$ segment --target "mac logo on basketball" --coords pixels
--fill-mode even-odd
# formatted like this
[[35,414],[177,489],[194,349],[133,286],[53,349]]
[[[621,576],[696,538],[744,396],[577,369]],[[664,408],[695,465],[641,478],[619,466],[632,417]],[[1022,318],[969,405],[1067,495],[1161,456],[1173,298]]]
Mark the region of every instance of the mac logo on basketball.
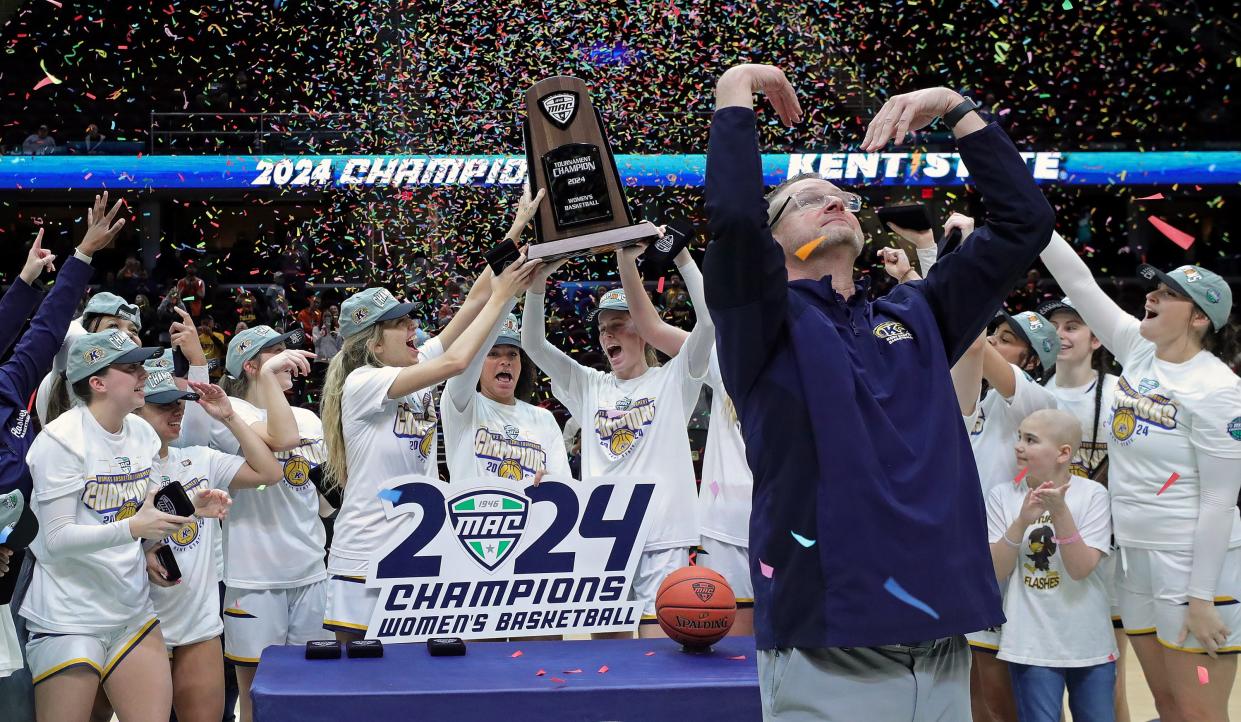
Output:
[[568,128],[575,116],[578,108],[578,97],[575,91],[558,91],[543,97],[540,101],[540,106],[546,116],[559,128],[563,130]]
[[692,588],[695,594],[701,601],[706,602],[713,597],[716,590],[716,585],[708,582],[696,582],[692,584]]

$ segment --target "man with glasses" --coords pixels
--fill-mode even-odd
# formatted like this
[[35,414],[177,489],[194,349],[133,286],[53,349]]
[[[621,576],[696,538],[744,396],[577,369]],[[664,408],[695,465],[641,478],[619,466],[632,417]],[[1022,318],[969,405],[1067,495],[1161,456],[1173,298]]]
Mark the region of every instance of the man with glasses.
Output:
[[1003,623],[999,591],[990,558],[980,485],[948,372],[1050,238],[1054,216],[1010,139],[975,113],[971,102],[943,87],[891,97],[872,121],[860,148],[871,153],[942,116],[991,211],[991,224],[978,228],[969,244],[939,261],[925,280],[900,285],[881,299],[868,299],[868,278],[855,282],[853,266],[865,242],[856,214],[861,201],[818,176],[797,176],[764,195],[752,94],[765,93],[787,126],[802,117],[794,90],[779,68],[744,64],[727,71],[718,81],[707,163],[706,198],[712,238],[704,264],[708,307],[716,325],[721,376],[738,412],[754,477],[754,499],[750,527],[750,562],[755,594],[755,627],[765,719],[789,720],[969,720],[969,654],[963,634]]

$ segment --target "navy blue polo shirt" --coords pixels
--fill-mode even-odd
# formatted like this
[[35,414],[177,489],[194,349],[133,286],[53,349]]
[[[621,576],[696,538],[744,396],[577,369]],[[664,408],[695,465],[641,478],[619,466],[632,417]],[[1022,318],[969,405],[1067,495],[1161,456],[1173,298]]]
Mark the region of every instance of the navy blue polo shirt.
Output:
[[[754,592],[757,648],[869,646],[920,641],[985,629],[1005,621],[989,551],[981,487],[949,372],[1049,240],[1055,217],[1013,144],[994,124],[958,140],[959,151],[986,203],[990,219],[961,249],[939,260],[925,280],[906,284],[871,302],[864,281],[848,301],[832,289],[831,279],[788,281],[783,252],[770,234],[753,110],[733,106],[716,111],[711,124],[705,199],[712,237],[704,263],[707,302],[716,326],[718,358],[725,386],[737,409],[755,485],[750,531],[750,563]],[[938,620],[884,590],[889,578],[937,612]],[[804,546],[793,534],[815,542]]]

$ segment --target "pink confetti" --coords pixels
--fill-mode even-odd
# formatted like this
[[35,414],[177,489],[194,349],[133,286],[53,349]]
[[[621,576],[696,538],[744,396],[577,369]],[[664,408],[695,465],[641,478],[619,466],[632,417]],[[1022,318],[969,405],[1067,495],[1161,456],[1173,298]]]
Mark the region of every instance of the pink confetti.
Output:
[[541,669],[540,669],[536,672],[536,676],[545,676],[546,674],[545,670]]
[[1209,683],[1209,675],[1208,671],[1205,667],[1201,666],[1197,666],[1197,670],[1198,680],[1200,685],[1205,685]]
[[1028,472],[1028,467],[1023,467],[1019,472],[1014,479],[1014,485],[1016,486],[1020,485],[1023,480]]
[[1188,250],[1193,244],[1195,240],[1193,236],[1172,226],[1166,222],[1152,215],[1148,217],[1149,222],[1154,226],[1174,243],[1183,249]]
[[717,480],[712,480],[709,487],[714,497],[718,497],[721,489],[720,485]]
[[1164,484],[1156,494],[1156,495],[1160,495],[1172,485],[1179,477],[1179,473],[1174,472]]
[[770,579],[773,578],[774,571],[773,567],[760,560],[760,570],[763,576]]
[[50,77],[45,77],[37,83],[33,88],[33,90],[38,90],[54,82]]
[[1136,200],[1162,200],[1166,197],[1160,192],[1147,196],[1134,199]]
[[566,674],[577,674],[582,673],[583,670],[579,668],[574,669],[566,670],[563,672]]
[[561,684],[565,684],[567,681],[564,679],[557,677],[552,677],[551,676],[550,681]]
[[57,0],[48,0],[46,1],[58,8],[63,8],[63,4]]
[[746,655],[739,655],[735,656],[730,656],[726,659],[737,661],[742,661],[746,659]]
[[512,658],[517,658],[522,656],[523,652],[521,650],[517,650],[519,651],[516,651],[509,656]]
[[598,670],[599,675],[600,674],[607,673],[609,669],[610,668],[606,665],[602,665]]
[[665,277],[661,276],[658,281],[657,288],[657,293],[663,293],[665,281]]
[[656,652],[652,651],[644,652],[644,656],[655,656]]

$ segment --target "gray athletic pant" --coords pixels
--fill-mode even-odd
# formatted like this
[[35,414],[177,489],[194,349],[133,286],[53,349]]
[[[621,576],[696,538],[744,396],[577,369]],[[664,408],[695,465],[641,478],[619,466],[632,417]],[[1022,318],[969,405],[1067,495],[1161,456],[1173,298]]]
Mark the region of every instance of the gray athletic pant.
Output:
[[914,644],[873,647],[758,650],[758,667],[764,720],[784,722],[858,722],[863,719],[878,722],[962,722],[971,718],[969,690],[970,654],[965,637],[958,636]]

